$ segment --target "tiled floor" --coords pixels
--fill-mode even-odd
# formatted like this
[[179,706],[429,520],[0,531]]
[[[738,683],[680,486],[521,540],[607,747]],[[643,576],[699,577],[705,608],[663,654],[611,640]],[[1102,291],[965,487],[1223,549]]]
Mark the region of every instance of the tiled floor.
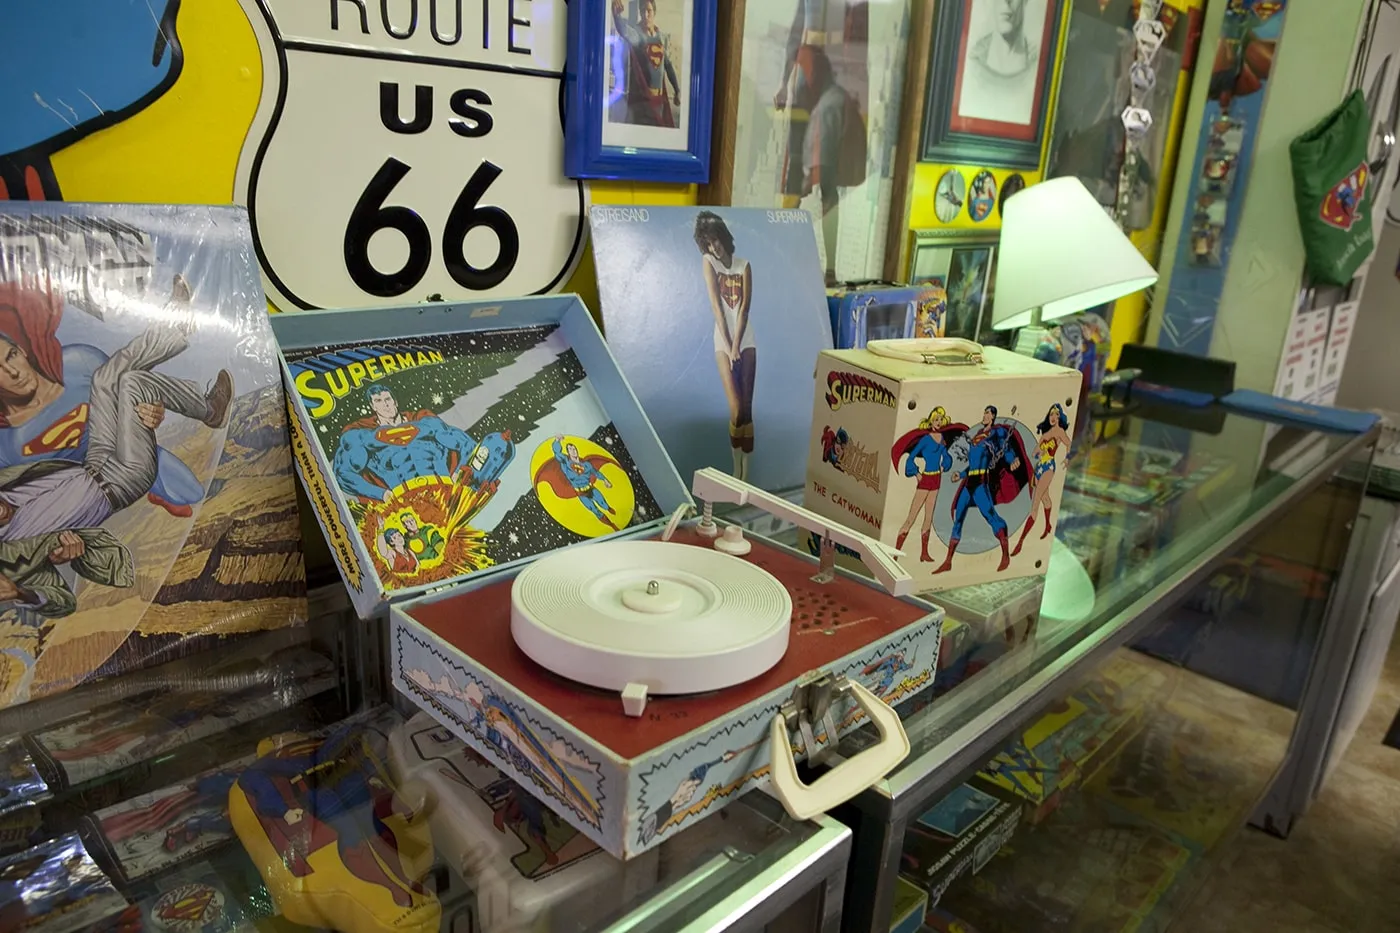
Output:
[[1366,718],[1340,766],[1327,783],[1322,794],[1286,841],[1248,829],[1229,842],[1219,865],[1190,908],[1171,929],[1200,933],[1393,933],[1400,929],[1400,751],[1380,744],[1400,706],[1400,642],[1389,653],[1384,674]]

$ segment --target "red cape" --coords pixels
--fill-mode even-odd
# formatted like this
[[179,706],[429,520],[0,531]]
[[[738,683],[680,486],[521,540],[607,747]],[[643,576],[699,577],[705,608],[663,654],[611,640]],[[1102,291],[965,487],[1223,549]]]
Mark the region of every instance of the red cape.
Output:
[[[42,288],[23,285],[15,282],[2,282],[0,286],[0,335],[24,352],[34,369],[43,376],[59,384],[63,383],[62,347],[55,335],[62,318],[63,298],[46,287]],[[0,412],[0,427],[8,427],[7,419]]]
[[945,435],[945,444],[949,443],[948,434],[959,434],[964,433],[969,429],[966,425],[959,423],[950,423],[936,430],[917,428],[908,432],[900,437],[891,448],[891,456],[892,464],[895,468],[899,468],[901,460],[908,454],[916,442],[923,436],[930,433],[941,433]]
[[[579,494],[566,477],[557,459],[552,456],[538,468],[533,480],[534,487],[538,487],[540,483],[547,483],[556,497],[563,499],[576,498]],[[610,457],[599,454],[581,455],[581,460],[590,464],[600,472],[605,465],[621,466]]]

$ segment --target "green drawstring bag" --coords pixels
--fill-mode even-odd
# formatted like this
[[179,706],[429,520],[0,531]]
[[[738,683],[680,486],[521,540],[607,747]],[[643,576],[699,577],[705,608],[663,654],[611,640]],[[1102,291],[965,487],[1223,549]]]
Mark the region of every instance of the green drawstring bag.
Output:
[[1308,270],[1315,283],[1346,286],[1374,248],[1370,210],[1373,197],[1371,173],[1367,160],[1370,129],[1370,119],[1362,92],[1358,89],[1317,125],[1293,141],[1290,148],[1296,204],[1307,257]]

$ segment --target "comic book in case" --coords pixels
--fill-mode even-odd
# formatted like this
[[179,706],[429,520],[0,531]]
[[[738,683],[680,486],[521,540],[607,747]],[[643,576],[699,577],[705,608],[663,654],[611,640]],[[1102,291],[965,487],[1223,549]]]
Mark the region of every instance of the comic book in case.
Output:
[[5,202],[0,205],[0,595],[0,708],[47,696],[88,681],[174,658],[225,636],[286,627],[306,620],[305,578],[281,384],[246,213],[239,208]]
[[[908,741],[888,705],[930,687],[937,669],[941,610],[906,596],[910,581],[884,547],[715,470],[699,470],[694,480],[706,501],[761,506],[869,553],[885,586],[832,569],[819,560],[712,521],[683,517],[698,510],[583,303],[570,295],[470,304],[432,303],[400,309],[302,313],[274,318],[293,412],[293,446],[299,471],[358,612],[390,615],[391,672],[396,689],[608,853],[629,859],[772,778],[775,748],[779,783],[796,774],[794,763],[871,717],[891,739],[840,778],[864,774]],[[799,679],[821,680],[793,696]]]

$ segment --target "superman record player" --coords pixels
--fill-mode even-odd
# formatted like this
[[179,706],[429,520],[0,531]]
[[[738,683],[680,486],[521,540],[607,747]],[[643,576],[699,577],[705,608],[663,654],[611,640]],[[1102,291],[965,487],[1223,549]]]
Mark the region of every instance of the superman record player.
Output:
[[[575,295],[489,303],[437,303],[400,309],[302,313],[274,317],[293,414],[293,452],[306,489],[360,615],[388,615],[392,681],[400,692],[607,852],[629,859],[764,783],[798,819],[824,811],[878,780],[908,752],[908,741],[890,705],[931,687],[937,666],[942,610],[906,595],[913,585],[895,550],[711,469],[696,472],[692,492],[677,474],[587,310]],[[817,558],[753,536],[714,518],[713,506],[757,506],[813,532],[826,544]],[[795,762],[825,756],[834,739],[870,718],[883,739],[803,785]],[[873,580],[834,567],[837,547],[860,554]]]

